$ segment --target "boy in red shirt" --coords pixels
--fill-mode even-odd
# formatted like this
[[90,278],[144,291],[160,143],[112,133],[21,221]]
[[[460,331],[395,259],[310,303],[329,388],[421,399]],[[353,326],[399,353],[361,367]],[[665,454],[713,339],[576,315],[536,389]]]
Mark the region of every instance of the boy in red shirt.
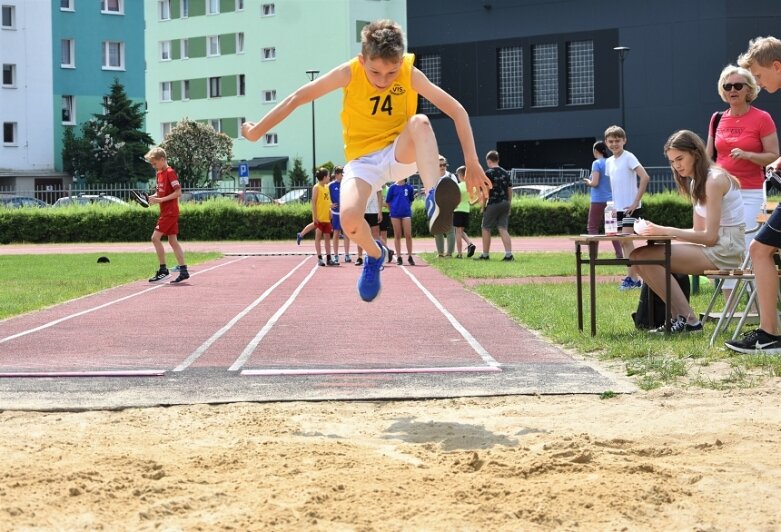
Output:
[[183,250],[177,239],[178,232],[179,210],[178,199],[182,193],[176,172],[168,165],[165,151],[159,147],[154,147],[143,157],[157,170],[156,181],[156,193],[148,197],[149,204],[160,204],[160,215],[151,238],[160,264],[159,269],[149,282],[158,282],[169,276],[169,271],[166,266],[165,251],[162,242],[162,238],[165,234],[173,251],[179,266],[179,276],[170,283],[180,283],[190,277],[185,263]]

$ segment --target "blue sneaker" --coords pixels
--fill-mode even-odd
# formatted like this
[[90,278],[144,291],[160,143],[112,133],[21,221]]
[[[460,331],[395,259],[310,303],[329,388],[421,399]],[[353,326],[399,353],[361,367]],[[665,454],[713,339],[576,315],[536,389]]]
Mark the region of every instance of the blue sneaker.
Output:
[[427,217],[429,218],[429,229],[431,234],[443,234],[450,230],[452,226],[453,212],[460,202],[461,198],[460,190],[457,184],[450,178],[446,176],[440,179],[436,187],[430,191],[426,198],[425,204]]
[[624,291],[641,288],[643,282],[639,280],[634,281],[628,275],[621,283],[619,286],[619,290]]
[[370,302],[374,300],[379,294],[381,290],[380,274],[387,256],[387,250],[378,239],[376,242],[382,252],[380,258],[373,258],[367,255],[363,267],[357,286],[360,297],[365,301]]

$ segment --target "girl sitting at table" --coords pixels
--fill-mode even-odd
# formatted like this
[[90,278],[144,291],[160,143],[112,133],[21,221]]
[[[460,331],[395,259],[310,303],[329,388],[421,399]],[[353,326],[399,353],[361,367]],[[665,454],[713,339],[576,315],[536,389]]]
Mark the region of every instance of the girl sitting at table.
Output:
[[[649,222],[639,223],[636,232],[644,236],[666,235],[675,237],[671,252],[671,272],[681,274],[702,275],[705,270],[722,270],[739,268],[743,260],[745,223],[743,217],[743,202],[738,181],[719,166],[713,164],[700,137],[691,131],[679,130],[666,141],[664,152],[670,163],[679,192],[690,200],[694,206],[692,228],[684,229],[662,226]],[[678,284],[671,278],[671,333],[702,332],[702,325]],[[653,291],[664,300],[665,294],[665,275],[663,265],[637,265],[640,275]],[[656,245],[647,245],[634,250],[630,256],[631,260],[663,260],[664,247]],[[664,332],[663,326],[651,332]]]

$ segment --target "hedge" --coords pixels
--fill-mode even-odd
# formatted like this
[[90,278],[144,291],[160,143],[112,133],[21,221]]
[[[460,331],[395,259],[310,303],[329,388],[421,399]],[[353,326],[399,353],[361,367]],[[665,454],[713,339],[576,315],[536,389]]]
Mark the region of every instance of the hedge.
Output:
[[[132,242],[149,240],[159,213],[157,208],[143,209],[137,206],[101,206],[92,205],[63,208],[24,209],[0,209],[0,243]],[[243,206],[228,199],[217,199],[198,204],[185,204],[181,205],[180,236],[183,240],[279,240],[290,239],[311,220],[310,204]],[[588,197],[577,196],[566,202],[554,202],[525,197],[512,200],[509,233],[518,236],[581,234],[585,232],[589,205]],[[660,224],[681,227],[691,227],[691,206],[676,194],[669,192],[645,196],[643,204],[644,217]],[[417,236],[428,235],[423,203],[419,199],[413,206],[413,233]],[[473,208],[468,233],[477,236],[480,232],[481,215],[478,208]]]

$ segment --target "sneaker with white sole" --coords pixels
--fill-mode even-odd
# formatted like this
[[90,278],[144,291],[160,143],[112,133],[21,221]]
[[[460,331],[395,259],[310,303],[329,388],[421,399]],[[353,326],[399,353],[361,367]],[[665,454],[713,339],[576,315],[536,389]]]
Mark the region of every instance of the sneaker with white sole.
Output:
[[[671,320],[670,330],[670,334],[691,333],[703,333],[703,326],[701,322],[693,325],[688,323],[683,316],[679,316]],[[651,330],[650,332],[656,334],[662,334],[666,333],[664,325]]]
[[158,269],[158,270],[154,276],[148,279],[148,281],[152,283],[161,281],[170,275],[170,273],[168,269]]
[[349,254],[345,254],[344,258],[344,262],[346,263],[350,263],[352,260],[350,255]]
[[360,297],[365,301],[370,302],[374,300],[379,294],[381,289],[380,273],[384,267],[387,255],[387,248],[378,240],[376,242],[380,249],[381,253],[380,257],[376,258],[367,255],[364,264],[357,286]]
[[642,285],[642,281],[638,279],[637,281],[632,280],[631,277],[627,276],[623,280],[619,286],[619,290],[624,291],[641,288]]
[[461,194],[458,185],[449,177],[445,176],[440,179],[436,187],[430,191],[426,198],[425,205],[426,212],[428,219],[429,230],[431,234],[443,234],[449,231],[452,226],[453,211],[457,207],[461,200]]
[[188,270],[186,266],[182,266],[184,267],[179,267],[179,274],[176,279],[172,280],[170,284],[177,284],[182,282],[190,278],[190,276]]
[[741,339],[730,340],[725,342],[725,346],[734,351],[746,354],[774,354],[781,353],[781,336],[775,336],[770,334],[759,328],[752,331],[745,333]]

